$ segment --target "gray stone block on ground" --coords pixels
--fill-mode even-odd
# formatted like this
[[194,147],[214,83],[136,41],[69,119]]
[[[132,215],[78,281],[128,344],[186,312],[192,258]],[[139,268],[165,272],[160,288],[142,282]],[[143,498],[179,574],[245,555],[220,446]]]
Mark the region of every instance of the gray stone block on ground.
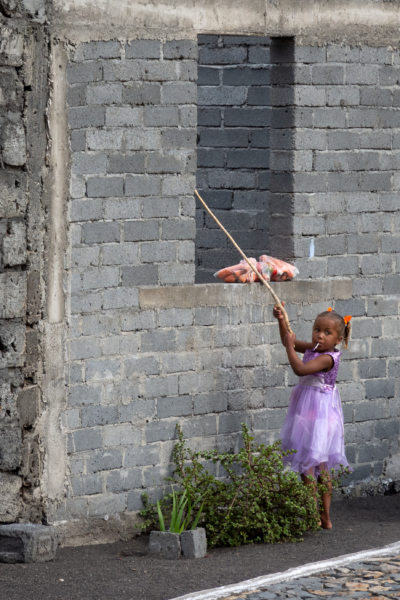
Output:
[[179,559],[181,554],[181,548],[180,535],[177,533],[157,531],[153,531],[150,533],[149,544],[149,554],[158,554],[161,558],[170,559]]
[[53,527],[28,523],[15,524],[0,525],[0,562],[11,563],[22,562],[26,563],[31,562],[46,562],[54,559],[56,554],[59,539]]
[[189,530],[182,532],[181,537],[181,545],[182,553],[185,558],[200,558],[204,557],[207,551],[207,546],[206,533],[204,528],[199,527],[193,530]]

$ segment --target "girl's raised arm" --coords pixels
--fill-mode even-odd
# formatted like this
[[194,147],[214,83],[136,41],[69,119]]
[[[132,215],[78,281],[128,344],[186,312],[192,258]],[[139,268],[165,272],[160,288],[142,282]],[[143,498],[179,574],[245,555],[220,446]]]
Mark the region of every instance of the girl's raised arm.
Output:
[[[285,345],[285,339],[288,331],[282,312],[279,307],[275,305],[273,311],[274,317],[278,320],[279,326],[280,335],[282,344]],[[307,342],[295,339],[294,347],[297,352],[304,353],[306,349],[310,349],[313,347],[311,342]],[[286,302],[282,302],[283,307]]]

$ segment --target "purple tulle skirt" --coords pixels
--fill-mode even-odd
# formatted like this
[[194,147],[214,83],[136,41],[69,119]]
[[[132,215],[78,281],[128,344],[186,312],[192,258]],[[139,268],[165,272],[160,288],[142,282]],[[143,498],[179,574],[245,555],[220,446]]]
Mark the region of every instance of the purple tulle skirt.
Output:
[[343,417],[339,392],[336,387],[321,384],[317,377],[308,376],[307,381],[315,385],[299,384],[293,389],[288,410],[281,434],[283,450],[293,449],[297,451],[284,459],[285,463],[290,465],[291,470],[301,473],[310,473],[311,469],[317,477],[319,473],[319,465],[323,465],[324,470],[338,469],[342,466],[348,468],[348,462],[345,455]]

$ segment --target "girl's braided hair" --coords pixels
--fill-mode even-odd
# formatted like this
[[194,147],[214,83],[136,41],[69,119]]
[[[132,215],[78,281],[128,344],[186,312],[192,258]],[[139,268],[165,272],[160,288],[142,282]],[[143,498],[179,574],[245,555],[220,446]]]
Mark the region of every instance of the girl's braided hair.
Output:
[[338,331],[339,335],[343,337],[343,346],[346,350],[350,339],[351,327],[351,321],[350,319],[346,322],[344,318],[338,313],[332,309],[330,310],[324,311],[317,316],[320,317],[320,316],[324,317],[328,316],[338,323]]

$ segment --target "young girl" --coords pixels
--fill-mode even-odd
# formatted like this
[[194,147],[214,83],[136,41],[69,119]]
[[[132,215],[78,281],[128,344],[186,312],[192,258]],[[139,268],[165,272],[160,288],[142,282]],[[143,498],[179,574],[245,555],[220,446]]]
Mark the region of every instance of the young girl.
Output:
[[[326,529],[331,529],[330,510],[332,487],[330,473],[331,468],[348,467],[348,462],[345,455],[343,415],[339,393],[335,385],[341,353],[336,346],[343,341],[346,349],[348,344],[350,333],[350,316],[342,317],[330,308],[317,316],[313,325],[311,342],[298,341],[294,334],[288,332],[281,310],[276,305],[272,313],[278,319],[281,339],[285,347],[291,367],[300,380],[292,392],[287,415],[282,430],[282,446],[284,450],[296,449],[296,453],[289,455],[286,460],[291,464],[292,470],[300,473],[304,482],[314,486],[317,505],[316,480],[323,483],[321,519],[321,526]],[[296,352],[304,353],[302,362]]]

